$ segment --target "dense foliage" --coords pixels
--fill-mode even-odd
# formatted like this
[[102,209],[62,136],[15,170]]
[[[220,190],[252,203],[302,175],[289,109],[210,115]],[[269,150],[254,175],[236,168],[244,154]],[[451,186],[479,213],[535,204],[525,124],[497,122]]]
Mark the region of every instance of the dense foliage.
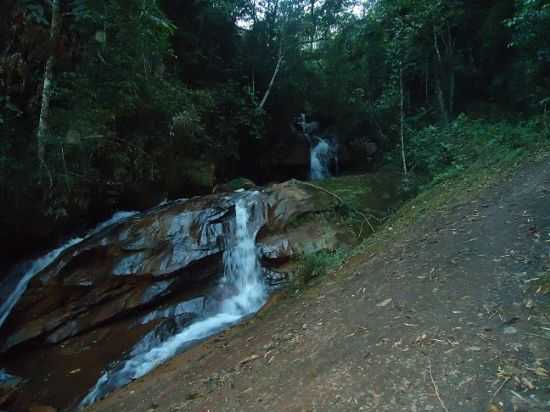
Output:
[[365,141],[377,143],[377,164],[398,159],[409,173],[436,176],[458,169],[482,150],[503,144],[513,148],[548,135],[546,114],[550,106],[550,2],[546,0],[491,0],[483,2],[468,0],[186,0],[2,0],[0,22],[0,192],[3,241],[9,240],[14,252],[59,235],[66,229],[89,223],[115,209],[147,207],[163,199],[210,191],[215,184],[243,174],[260,182],[288,177],[295,172],[273,159],[284,158],[294,119],[302,111],[322,122],[323,128],[336,134],[340,142],[353,148]]

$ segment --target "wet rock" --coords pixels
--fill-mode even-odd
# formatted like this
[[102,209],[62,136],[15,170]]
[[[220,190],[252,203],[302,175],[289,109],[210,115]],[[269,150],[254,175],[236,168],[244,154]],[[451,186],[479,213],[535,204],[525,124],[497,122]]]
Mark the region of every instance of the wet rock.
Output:
[[[98,231],[81,242],[64,250],[50,265],[37,274],[3,326],[0,348],[5,351],[27,342],[55,344],[114,320],[131,315],[144,308],[150,308],[176,291],[180,293],[223,273],[223,252],[237,241],[226,235],[234,221],[234,204],[240,193],[212,195],[167,203]],[[335,209],[336,201],[330,196],[294,180],[266,188],[262,194],[265,203],[250,213],[266,215],[265,225],[257,239],[263,259],[273,268],[297,254],[310,253],[323,249],[331,249],[336,243],[337,230],[321,218],[322,213]],[[266,274],[270,282],[279,283],[285,279],[274,272]],[[243,182],[250,186],[254,182]]]
[[6,407],[15,396],[23,382],[23,379],[12,375],[8,373],[3,369],[0,369],[0,408]]
[[224,230],[230,224],[234,210],[234,201],[228,196],[215,195],[183,201],[175,202],[158,207],[135,218],[106,229],[76,245],[67,249],[32,281],[5,324],[5,337],[1,344],[3,352],[30,339],[43,338],[50,343],[56,343],[154,302],[173,292],[202,281],[218,274],[223,270],[222,261],[223,250],[234,241],[223,236]]
[[284,284],[288,279],[288,275],[285,273],[267,269],[264,268],[263,271],[264,278],[265,278],[270,286],[278,286]]
[[268,215],[266,231],[276,232],[289,226],[302,216],[314,213],[320,213],[332,210],[336,207],[337,203],[335,199],[323,192],[302,184],[296,180],[292,180],[281,184],[274,185],[266,190],[267,199]]
[[258,186],[251,180],[246,178],[236,178],[226,183],[220,184],[215,186],[213,190],[214,193],[224,193],[231,192],[239,190],[249,190],[253,189]]
[[57,412],[57,409],[50,406],[40,405],[31,405],[29,409],[29,412]]
[[199,297],[170,306],[155,310],[143,317],[140,321],[141,324],[146,324],[155,320],[162,319],[168,319],[178,317],[184,315],[189,315],[195,317],[203,313],[206,303],[206,299],[203,297]]

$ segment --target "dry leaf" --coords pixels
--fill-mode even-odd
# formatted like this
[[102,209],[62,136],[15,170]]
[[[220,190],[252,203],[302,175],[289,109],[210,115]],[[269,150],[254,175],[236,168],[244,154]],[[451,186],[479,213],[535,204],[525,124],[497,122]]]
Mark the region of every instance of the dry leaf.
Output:
[[244,359],[240,362],[241,367],[242,366],[246,364],[255,360],[259,359],[261,357],[258,355],[252,355]]
[[383,301],[378,304],[377,303],[377,307],[385,307],[389,305],[392,301],[394,299],[390,298],[388,299],[387,299]]

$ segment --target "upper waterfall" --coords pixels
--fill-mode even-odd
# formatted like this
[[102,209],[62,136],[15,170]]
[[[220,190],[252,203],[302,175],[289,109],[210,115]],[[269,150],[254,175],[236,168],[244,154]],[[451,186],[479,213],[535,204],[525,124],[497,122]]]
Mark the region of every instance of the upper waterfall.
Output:
[[334,140],[329,138],[319,138],[317,143],[311,147],[310,156],[310,180],[323,180],[332,177],[331,168],[332,165],[337,162],[337,149]]

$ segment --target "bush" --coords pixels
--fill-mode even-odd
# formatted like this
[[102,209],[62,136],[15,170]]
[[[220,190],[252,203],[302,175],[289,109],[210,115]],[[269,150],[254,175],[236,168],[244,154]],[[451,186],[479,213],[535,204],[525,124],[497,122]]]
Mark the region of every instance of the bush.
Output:
[[517,123],[501,122],[494,123],[481,120],[473,120],[464,115],[460,115],[456,120],[447,126],[429,126],[417,131],[410,131],[408,149],[408,160],[412,170],[417,174],[424,175],[435,181],[440,181],[458,174],[471,164],[481,159],[488,161],[501,159],[508,156],[518,154],[545,141],[550,141],[550,135],[543,117]]
[[315,279],[326,275],[330,269],[335,267],[341,263],[344,260],[345,256],[344,252],[340,250],[334,251],[322,251],[311,254],[306,254],[302,256],[300,264],[295,281],[297,287],[303,286]]

